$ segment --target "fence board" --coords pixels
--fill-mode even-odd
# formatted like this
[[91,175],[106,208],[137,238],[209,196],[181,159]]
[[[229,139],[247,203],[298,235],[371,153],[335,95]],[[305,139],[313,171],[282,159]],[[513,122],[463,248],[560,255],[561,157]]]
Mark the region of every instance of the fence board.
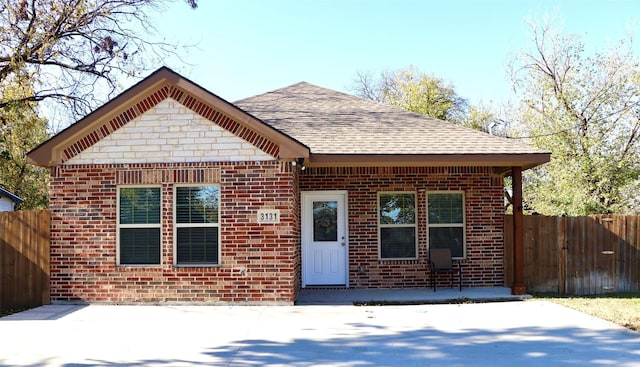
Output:
[[558,294],[566,294],[567,290],[566,270],[567,268],[567,218],[560,216],[558,224],[558,245],[557,243],[558,251]]
[[0,212],[0,311],[18,308],[26,308],[33,307],[48,303],[50,290],[49,283],[49,235],[50,215],[49,211],[16,211],[12,212]]
[[530,233],[525,239],[525,263],[531,264],[527,274],[538,274],[537,283],[532,283],[526,280],[529,289],[536,292],[559,292],[559,288],[557,280],[559,268],[558,243],[559,236],[557,222],[557,218],[550,219],[546,217],[537,216],[528,218],[525,226]]
[[[524,274],[528,292],[547,292],[574,295],[596,294],[617,291],[636,292],[640,290],[640,216],[608,215],[597,215],[582,217],[563,217],[525,216],[523,221],[524,237]],[[505,272],[508,286],[513,282],[512,221],[511,216],[505,216]]]
[[619,273],[619,286],[622,291],[636,291],[639,289],[640,279],[640,217],[637,216],[633,217],[627,217],[626,228],[626,241],[620,245],[625,249],[625,256],[618,259],[618,262],[624,270]]

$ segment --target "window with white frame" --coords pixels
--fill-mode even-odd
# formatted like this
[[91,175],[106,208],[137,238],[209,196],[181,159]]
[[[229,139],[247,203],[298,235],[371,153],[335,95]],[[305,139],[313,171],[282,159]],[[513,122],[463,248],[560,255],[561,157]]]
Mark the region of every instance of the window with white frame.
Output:
[[463,258],[466,256],[465,235],[465,221],[464,192],[442,191],[440,192],[427,192],[428,228],[428,243],[430,249],[439,248],[450,248],[453,258]]
[[208,185],[204,186],[175,186],[175,265],[219,265],[219,240],[220,236],[219,225],[219,187],[215,185]]
[[379,230],[379,259],[413,259],[417,258],[417,235],[416,194],[413,192],[384,192],[378,194]]
[[118,187],[118,230],[119,254],[118,265],[160,265],[161,221],[161,187]]

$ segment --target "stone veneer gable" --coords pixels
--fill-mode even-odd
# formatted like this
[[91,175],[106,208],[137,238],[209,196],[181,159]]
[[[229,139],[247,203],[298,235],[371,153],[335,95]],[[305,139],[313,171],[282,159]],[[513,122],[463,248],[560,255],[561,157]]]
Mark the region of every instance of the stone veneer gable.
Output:
[[169,97],[199,115],[249,143],[263,152],[275,158],[279,155],[279,148],[276,143],[248,128],[176,86],[166,85],[104,123],[94,128],[62,151],[61,161],[65,162],[76,156],[135,119],[144,114]]
[[65,164],[95,164],[189,162],[232,161],[263,161],[276,159],[245,140],[233,134],[184,106],[171,98],[167,98],[120,128],[68,160]]

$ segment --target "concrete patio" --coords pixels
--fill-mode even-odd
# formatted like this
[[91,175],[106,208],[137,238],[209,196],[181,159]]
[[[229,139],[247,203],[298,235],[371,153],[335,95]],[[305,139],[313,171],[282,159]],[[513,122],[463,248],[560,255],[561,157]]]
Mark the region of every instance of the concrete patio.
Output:
[[350,289],[340,288],[332,289],[324,288],[320,289],[310,288],[305,288],[301,290],[296,301],[296,305],[327,305],[380,304],[432,304],[449,303],[480,302],[515,301],[531,298],[531,295],[511,295],[511,288],[501,287],[482,287],[480,288],[464,288],[460,291],[456,288],[438,288],[435,293],[432,288],[381,289]]

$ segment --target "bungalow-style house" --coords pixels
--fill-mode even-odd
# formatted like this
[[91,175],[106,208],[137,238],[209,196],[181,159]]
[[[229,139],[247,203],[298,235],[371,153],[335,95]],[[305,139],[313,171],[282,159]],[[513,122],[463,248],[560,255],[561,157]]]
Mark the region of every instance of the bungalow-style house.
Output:
[[0,211],[12,211],[15,209],[15,205],[23,202],[23,199],[9,191],[1,187],[0,188]]
[[[428,248],[449,247],[455,257],[464,263],[464,287],[504,286],[503,177],[513,175],[516,201],[521,200],[521,171],[549,161],[549,154],[516,141],[483,133],[306,83],[300,83],[231,104],[169,69],[161,69],[30,152],[30,160],[51,170],[50,206],[51,214],[51,297],[53,302],[172,302],[293,304],[301,287],[393,288],[429,286]],[[514,293],[525,291],[516,260]],[[516,259],[519,254],[516,230]]]

